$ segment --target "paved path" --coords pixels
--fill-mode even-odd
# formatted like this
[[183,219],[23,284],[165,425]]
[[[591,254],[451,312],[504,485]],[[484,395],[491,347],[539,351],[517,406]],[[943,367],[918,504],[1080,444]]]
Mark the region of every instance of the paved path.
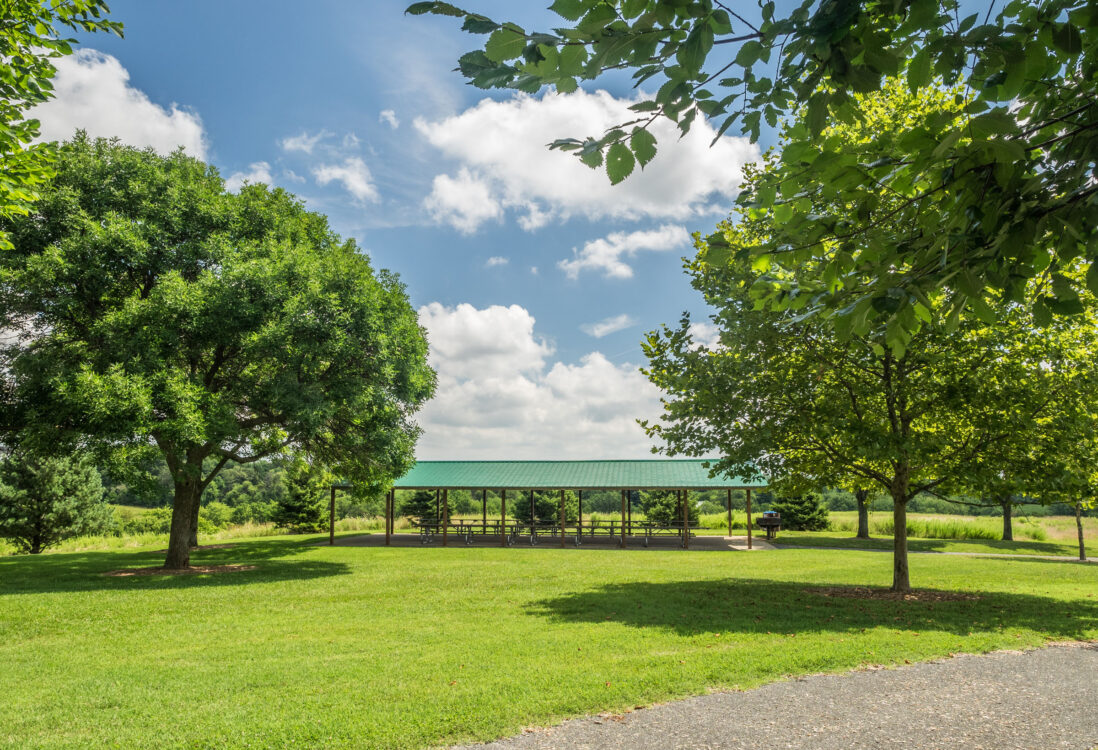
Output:
[[808,750],[919,750],[963,748],[967,750],[1091,750],[1098,747],[1098,644],[1071,644],[1024,652],[1002,652],[979,656],[966,655],[901,668],[812,676],[738,693],[720,693],[664,704],[618,717],[600,717],[569,721],[557,726],[480,747],[500,749],[552,748],[558,750],[618,748],[700,749],[773,748]]
[[[690,540],[690,551],[722,551],[733,550],[748,551],[746,536],[697,535]],[[644,546],[643,537],[632,536],[627,539],[627,548],[631,550],[682,550],[678,538],[666,536],[652,537],[649,548]],[[336,537],[336,546],[357,546],[376,547],[385,545],[384,533],[373,532],[360,535]],[[465,549],[469,547],[500,547],[499,537],[476,537],[472,545],[466,545],[462,537],[456,534],[450,534],[448,540],[449,547],[455,549]],[[600,536],[592,538],[585,536],[579,549],[620,549],[620,538],[611,538]],[[392,534],[390,547],[422,547],[418,533],[403,532]],[[542,536],[534,548],[560,549],[559,538]],[[773,550],[774,546],[756,537],[753,541],[753,551]],[[512,548],[531,548],[528,536],[519,536]],[[441,547],[442,536],[436,534],[429,547]],[[565,549],[576,549],[573,538],[567,537]],[[317,545],[328,545],[328,539],[317,541]]]

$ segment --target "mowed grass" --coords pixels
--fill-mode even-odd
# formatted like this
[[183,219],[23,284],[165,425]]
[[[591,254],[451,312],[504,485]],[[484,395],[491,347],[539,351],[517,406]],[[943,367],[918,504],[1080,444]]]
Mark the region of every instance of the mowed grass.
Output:
[[888,586],[891,559],[878,553],[796,550],[751,553],[527,548],[377,548],[316,546],[307,538],[246,540],[229,549],[198,551],[198,564],[248,563],[253,571],[181,577],[103,577],[104,570],[160,564],[153,550],[68,553],[0,558],[0,745],[22,748],[93,747],[421,747],[492,738],[587,713],[625,709],[717,688],[747,688],[788,676],[926,659],[954,653],[1037,646],[1050,640],[1098,638],[1098,566],[1039,560],[914,556],[912,578],[918,588],[980,593],[978,600],[871,600],[823,596],[806,590],[818,586]]

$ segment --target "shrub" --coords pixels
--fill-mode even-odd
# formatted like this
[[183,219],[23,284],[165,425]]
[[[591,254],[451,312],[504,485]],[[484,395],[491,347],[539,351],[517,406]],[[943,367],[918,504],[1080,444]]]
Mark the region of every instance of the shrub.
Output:
[[144,513],[130,517],[121,519],[119,529],[122,535],[161,534],[169,534],[172,512],[170,508],[163,507],[150,509]]
[[829,529],[828,511],[821,503],[817,495],[811,494],[803,495],[774,501],[769,508],[780,513],[782,527],[790,530],[813,531],[821,531]]
[[0,536],[10,539],[20,551],[36,554],[70,537],[108,533],[114,526],[114,511],[104,500],[104,493],[99,473],[86,457],[42,458],[24,454],[8,460],[0,467]]

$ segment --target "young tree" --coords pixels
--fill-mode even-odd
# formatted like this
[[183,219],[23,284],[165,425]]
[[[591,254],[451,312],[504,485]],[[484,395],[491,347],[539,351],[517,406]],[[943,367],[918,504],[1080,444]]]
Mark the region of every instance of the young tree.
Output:
[[[3,62],[3,73],[0,77],[0,178],[0,219],[27,213],[37,190],[49,178],[54,151],[53,143],[33,144],[39,133],[39,122],[25,117],[29,109],[52,98],[52,79],[56,72],[52,60],[71,53],[75,40],[58,36],[63,29],[88,32],[101,31],[122,34],[122,24],[105,18],[110,8],[101,0],[67,0],[63,2],[48,2],[44,0],[6,0],[0,8],[0,58]],[[0,230],[0,251],[11,249],[10,241],[5,231]]]
[[21,551],[36,554],[68,538],[107,532],[114,526],[114,517],[111,507],[105,501],[99,473],[88,456],[44,457],[18,452],[0,464],[0,536],[12,540]]
[[401,510],[402,515],[422,523],[433,523],[441,521],[442,511],[440,498],[436,500],[435,493],[423,490],[418,490],[413,495],[403,506]]
[[[1098,14],[1087,0],[1013,0],[981,11],[958,0],[913,0],[906,2],[840,2],[808,0],[781,8],[770,1],[758,3],[758,12],[712,0],[558,0],[550,6],[564,21],[554,31],[531,31],[438,1],[412,3],[408,13],[461,17],[465,32],[488,35],[483,47],[460,57],[459,69],[475,86],[535,92],[547,85],[564,94],[611,71],[631,70],[637,85],[648,84],[656,92],[631,106],[636,118],[600,134],[564,133],[552,146],[574,152],[587,166],[605,168],[611,182],[619,182],[655,157],[657,145],[648,127],[657,118],[670,118],[684,133],[700,121],[710,121],[718,136],[736,125],[757,140],[763,120],[771,126],[794,109],[804,108],[804,127],[789,135],[773,180],[739,196],[740,206],[780,210],[785,229],[750,251],[759,259],[781,251],[790,265],[825,253],[842,267],[867,264],[874,271],[847,287],[843,279],[803,273],[785,279],[781,294],[767,296],[767,305],[789,310],[808,296],[817,307],[850,324],[888,323],[890,344],[903,349],[903,338],[925,322],[909,312],[926,298],[942,295],[950,301],[945,310],[929,306],[932,320],[971,304],[979,312],[989,291],[1017,300],[1030,277],[1057,281],[1050,293],[1030,302],[1039,318],[1078,311],[1078,287],[1057,275],[1057,266],[1081,256],[1094,259],[1098,218],[1093,154],[1098,147],[1098,80],[1091,73],[1098,64]],[[880,154],[877,141],[852,145],[823,135],[830,122],[854,123],[866,116],[856,95],[880,91],[886,79],[900,74],[912,91],[939,81],[958,87],[959,112],[946,121],[925,117],[890,142],[892,153]],[[872,237],[893,223],[896,206],[872,200],[882,192],[902,197],[914,220],[900,224],[900,241],[872,248]],[[819,204],[860,207],[859,212],[819,211]],[[863,298],[879,302],[864,310],[851,305]],[[1098,269],[1086,277],[1092,289],[1098,288]]]
[[306,211],[292,195],[258,185],[227,194],[216,171],[178,151],[168,157],[81,135],[61,148],[58,169],[32,214],[8,224],[16,248],[0,258],[0,326],[25,332],[4,354],[12,385],[4,412],[13,427],[33,435],[44,425],[59,426],[71,440],[88,439],[128,465],[158,449],[166,462],[175,488],[167,568],[186,568],[204,487],[230,462],[251,463],[291,448],[322,459],[350,481],[370,487],[407,470],[418,431],[411,416],[434,391],[434,374],[426,364],[427,343],[402,285],[389,271],[376,272],[354,243],[335,236],[323,216]]
[[[560,495],[559,491],[534,491],[534,512],[537,523],[554,525],[559,524],[559,511]],[[522,492],[513,502],[508,504],[509,513],[514,520],[525,523],[531,522],[530,492]],[[573,524],[578,518],[578,499],[573,491],[567,490],[565,494],[565,521]]]
[[[642,494],[643,509],[648,520],[658,524],[667,525],[678,525],[681,529],[682,521],[682,509],[681,498],[675,491],[654,491]],[[688,522],[692,525],[699,523],[699,512],[696,504],[688,496],[687,506]]]
[[806,531],[823,531],[829,528],[828,510],[821,504],[818,496],[812,493],[786,497],[773,502],[770,509],[778,512],[781,518],[783,528]]
[[277,526],[290,529],[299,533],[315,532],[322,530],[327,508],[327,500],[333,480],[331,473],[318,466],[312,465],[299,455],[287,464],[283,476],[285,493],[278,501],[273,520]]

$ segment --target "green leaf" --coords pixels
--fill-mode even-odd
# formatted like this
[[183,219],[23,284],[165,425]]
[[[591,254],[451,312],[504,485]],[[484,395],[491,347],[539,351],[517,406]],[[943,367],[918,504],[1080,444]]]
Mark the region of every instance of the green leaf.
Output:
[[510,24],[492,33],[485,46],[484,51],[487,57],[494,62],[501,62],[519,57],[528,43],[521,28]]
[[707,56],[713,45],[714,35],[712,28],[705,22],[699,22],[695,24],[684,43],[680,46],[676,55],[676,61],[693,75],[697,75],[703,66]]
[[813,136],[819,135],[826,128],[828,121],[828,94],[821,92],[817,92],[810,97],[807,108],[806,122]]
[[638,127],[633,130],[630,140],[630,148],[643,168],[653,159],[657,152],[656,145],[656,138],[646,129]]
[[576,28],[583,33],[590,34],[601,30],[610,23],[617,19],[617,14],[613,7],[605,2],[601,2],[590,9],[578,24]]
[[1098,262],[1092,260],[1086,274],[1086,283],[1087,287],[1093,294],[1098,295]]
[[760,59],[764,51],[761,43],[755,40],[751,40],[744,43],[741,47],[735,59],[735,63],[740,66],[746,68],[751,66]]
[[909,63],[907,71],[907,78],[909,90],[913,92],[928,85],[931,79],[930,71],[931,59],[928,47],[922,47],[914,56]]
[[606,168],[607,174],[612,184],[618,184],[628,177],[634,171],[635,161],[634,155],[624,143],[619,142],[612,145],[606,154]]
[[557,0],[548,8],[569,21],[576,21],[584,15],[587,3],[582,0]]
[[421,15],[429,13],[434,9],[436,3],[432,1],[433,2],[416,2],[406,8],[405,13],[412,15]]
[[1032,311],[1035,324],[1042,328],[1046,327],[1051,323],[1052,317],[1052,313],[1048,306],[1043,299],[1036,299],[1032,306]]
[[1078,29],[1071,22],[1065,22],[1057,26],[1054,31],[1052,37],[1054,43],[1058,49],[1065,53],[1074,55],[1082,51],[1082,39]]
[[559,93],[565,94],[574,92],[579,87],[575,79],[571,77],[564,77],[556,80],[556,88]]

